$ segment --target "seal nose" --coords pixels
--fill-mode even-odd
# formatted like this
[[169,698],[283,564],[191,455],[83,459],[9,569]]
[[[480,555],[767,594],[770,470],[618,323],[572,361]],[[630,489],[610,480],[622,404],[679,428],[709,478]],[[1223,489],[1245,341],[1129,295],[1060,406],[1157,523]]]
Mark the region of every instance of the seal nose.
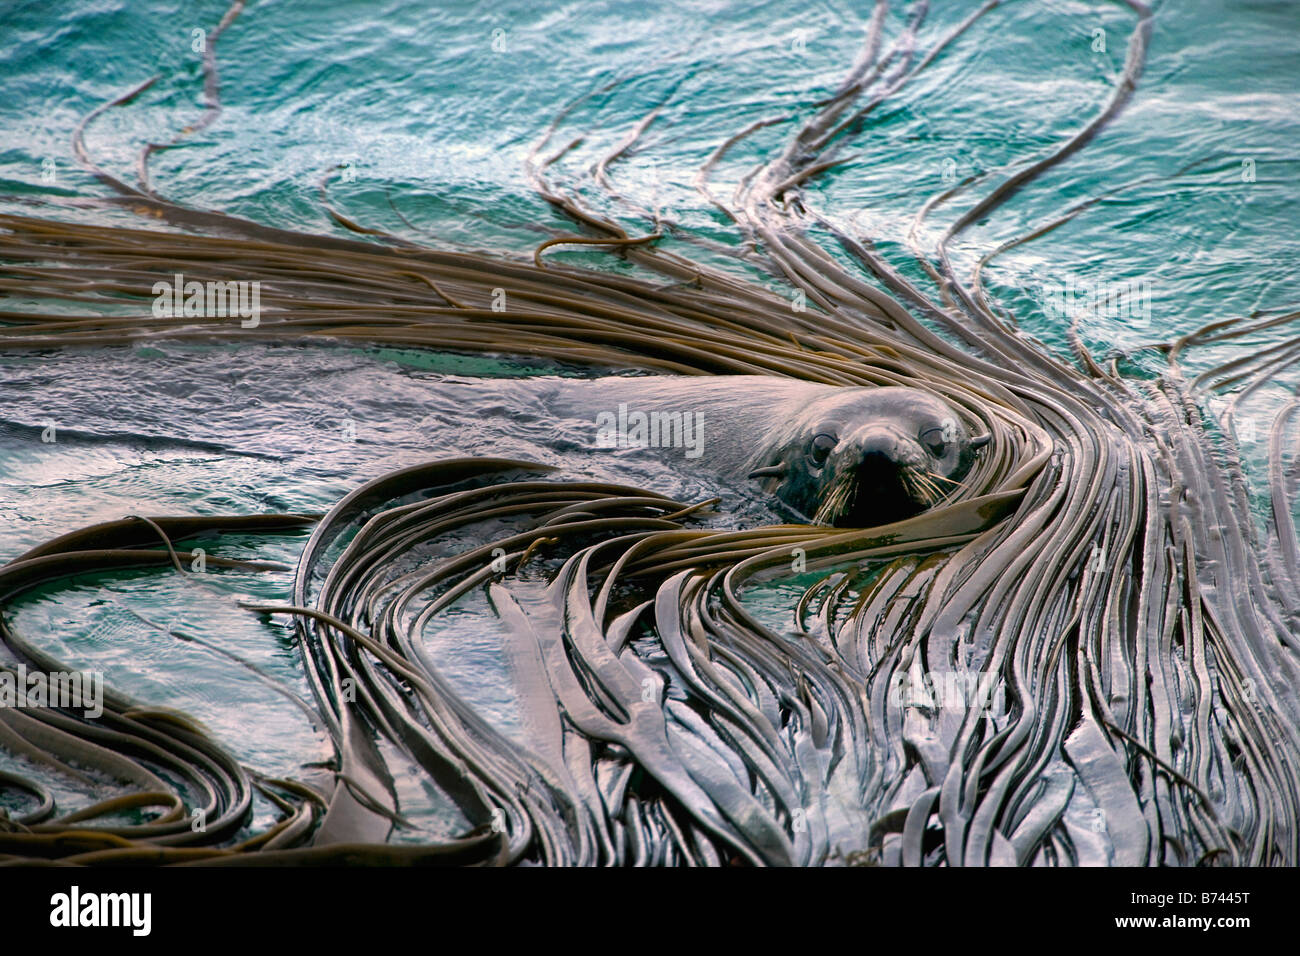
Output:
[[871,423],[853,434],[848,443],[857,459],[852,466],[855,476],[852,497],[843,513],[833,522],[838,525],[853,527],[872,527],[909,517],[921,511],[921,504],[914,500],[907,479],[907,447],[905,438],[894,429],[880,423]]
[[882,464],[886,462],[897,462],[899,442],[896,436],[890,431],[886,429],[875,428],[858,435],[854,443],[864,463]]
[[892,498],[903,494],[900,457],[901,451],[899,438],[890,429],[876,426],[864,430],[854,437],[853,445],[857,458],[855,464],[859,493],[878,499],[882,496]]
[[862,474],[866,476],[879,477],[894,472],[896,463],[892,456],[882,449],[872,449],[862,453],[859,467]]

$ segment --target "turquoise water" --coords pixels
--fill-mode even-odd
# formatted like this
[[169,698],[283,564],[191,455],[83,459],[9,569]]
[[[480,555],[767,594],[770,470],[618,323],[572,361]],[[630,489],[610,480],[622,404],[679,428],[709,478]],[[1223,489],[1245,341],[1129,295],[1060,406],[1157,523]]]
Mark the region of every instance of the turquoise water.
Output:
[[[168,199],[302,231],[340,233],[319,202],[318,183],[331,174],[330,201],[353,220],[430,244],[523,256],[565,223],[527,184],[523,162],[552,119],[573,103],[549,150],[584,137],[550,175],[636,235],[649,230],[635,206],[666,211],[691,235],[735,245],[735,231],[694,189],[695,172],[721,142],[757,119],[806,115],[840,83],[862,42],[867,14],[852,4],[590,4],[251,3],[217,43],[223,111],[215,123],[150,158],[151,185]],[[0,355],[0,560],[69,529],[124,514],[325,509],[364,478],[442,454],[520,454],[691,497],[736,493],[635,457],[596,463],[579,458],[544,426],[468,425],[459,406],[438,397],[445,377],[528,373],[536,368],[399,350],[164,347]],[[1300,196],[1300,6],[1289,3],[1158,3],[1145,72],[1129,108],[1086,148],[1030,185],[952,246],[953,261],[968,271],[981,255],[1103,193],[1108,197],[1053,233],[1002,254],[986,271],[986,284],[1029,334],[1063,353],[1065,323],[1048,303],[1050,285],[1141,283],[1151,297],[1149,315],[1086,317],[1079,330],[1096,355],[1136,349],[1211,321],[1300,303],[1300,244],[1293,214]],[[957,182],[980,176],[974,188],[933,210],[917,229],[923,248],[1009,170],[1052,149],[1104,107],[1119,75],[1134,17],[1122,3],[1008,2],[988,13],[897,96],[884,101],[841,154],[845,161],[807,187],[807,204],[848,232],[870,236],[907,276],[925,283],[904,239],[922,205]],[[138,152],[202,117],[202,72],[193,30],[213,30],[226,3],[32,3],[0,6],[0,191],[5,206],[31,214],[31,201],[111,195],[72,160],[71,134],[86,113],[157,74],[159,82],[132,103],[101,115],[87,130],[86,149],[106,171],[133,183]],[[235,597],[282,598],[290,575],[221,574],[204,589],[152,574],[83,581],[27,598],[13,613],[14,626],[130,693],[191,711],[258,768],[281,773],[326,754],[324,741],[288,699],[246,670],[156,627],[176,625],[239,655],[295,693],[308,694],[286,631],[234,608]],[[1297,383],[1294,375],[1257,392],[1238,414],[1242,454],[1258,484],[1266,456],[1267,422]],[[476,669],[491,642],[462,647],[432,633],[453,673],[508,725],[509,701]],[[725,198],[743,173],[784,144],[789,122],[757,131],[715,168],[710,188]],[[660,112],[633,152],[609,168],[619,199],[593,186],[588,170],[656,107]],[[303,536],[226,540],[223,552],[294,562]],[[1284,327],[1251,340],[1194,350],[1185,359],[1190,372],[1285,339]],[[929,13],[916,44],[924,51],[978,6],[944,2]],[[139,226],[130,213],[51,205],[35,214]],[[1153,375],[1164,363],[1156,351],[1133,351],[1124,367],[1133,375]],[[734,270],[736,263],[674,237],[665,246]],[[606,268],[626,268],[600,254],[557,250],[549,255]],[[910,9],[902,4],[886,17],[886,38],[899,33]],[[48,421],[66,433],[52,444],[37,438]],[[222,444],[229,453],[196,450],[184,440]],[[421,783],[401,780],[407,806]]]

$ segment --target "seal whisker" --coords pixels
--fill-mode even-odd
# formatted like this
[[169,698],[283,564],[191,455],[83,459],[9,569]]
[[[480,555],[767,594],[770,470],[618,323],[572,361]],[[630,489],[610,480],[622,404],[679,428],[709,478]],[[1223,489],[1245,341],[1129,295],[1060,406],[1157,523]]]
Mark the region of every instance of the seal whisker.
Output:
[[944,497],[944,492],[934,481],[924,474],[918,473],[916,477],[918,482],[926,488],[930,495],[931,505]]
[[850,471],[842,483],[843,490],[839,510],[835,516],[837,520],[848,515],[851,506],[856,500],[860,485],[860,476],[855,472]]
[[818,523],[833,524],[842,512],[842,502],[846,482],[841,481],[836,484],[816,514],[815,519]]
[[901,472],[905,483],[914,498],[919,500],[927,507],[931,507],[944,496],[938,486],[928,478],[924,472],[906,469]]
[[932,479],[944,481],[949,483],[956,487],[964,487],[965,483],[947,476],[942,475],[936,472],[930,471],[926,471],[925,474]]
[[849,471],[840,476],[828,492],[813,518],[816,523],[833,524],[848,513],[850,503],[856,494],[858,481],[855,473]]
[[902,482],[910,497],[919,503],[925,505],[929,505],[929,490],[921,483],[919,474],[903,471],[900,475]]

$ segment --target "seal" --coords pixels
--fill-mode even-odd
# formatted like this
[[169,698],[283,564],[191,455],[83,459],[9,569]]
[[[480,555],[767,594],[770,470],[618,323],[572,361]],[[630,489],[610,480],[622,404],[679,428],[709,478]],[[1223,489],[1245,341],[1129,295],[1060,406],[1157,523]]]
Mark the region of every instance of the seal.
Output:
[[956,408],[932,392],[906,387],[844,387],[762,376],[610,376],[592,380],[550,379],[543,402],[557,415],[596,421],[598,446],[678,449],[683,457],[730,479],[755,479],[804,521],[844,527],[870,527],[905,519],[937,505],[956,490],[990,435],[974,435]]
[[972,435],[954,408],[939,397],[917,389],[898,387],[862,388],[827,387],[829,391],[792,416],[785,426],[770,434],[752,457],[747,477],[763,479],[771,492],[813,522],[839,526],[866,527],[902,520],[935,506],[956,489],[974,461],[976,451],[990,442],[989,434]]

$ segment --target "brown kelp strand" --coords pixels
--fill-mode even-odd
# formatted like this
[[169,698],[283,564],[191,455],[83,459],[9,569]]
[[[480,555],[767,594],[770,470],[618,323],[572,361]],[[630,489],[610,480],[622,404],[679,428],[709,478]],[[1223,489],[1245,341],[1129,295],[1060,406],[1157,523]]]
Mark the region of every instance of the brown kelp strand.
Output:
[[[500,841],[488,832],[425,847],[321,843],[313,838],[328,815],[334,787],[357,791],[364,807],[377,805],[353,778],[334,773],[323,791],[299,782],[267,779],[240,764],[221,743],[180,712],[156,709],[105,688],[101,714],[93,719],[54,700],[54,675],[75,673],[66,665],[0,622],[0,637],[17,664],[0,666],[0,672],[16,678],[19,665],[41,675],[48,704],[0,708],[0,746],[43,769],[86,785],[125,791],[73,812],[60,814],[46,787],[24,775],[5,773],[4,782],[40,801],[32,810],[4,818],[0,831],[0,864],[35,862],[130,864],[212,863],[256,853],[261,861],[281,864],[384,863],[399,865],[442,862],[460,864],[496,860]],[[223,531],[274,532],[311,525],[315,518],[296,515],[221,516],[136,519],[96,525],[44,545],[0,568],[0,588],[7,602],[45,582],[109,570],[173,565],[178,556],[170,537]],[[281,810],[282,818],[268,830],[243,840],[235,838],[245,828],[255,789]],[[210,556],[205,559],[210,568],[262,569],[262,564]],[[157,807],[158,812],[143,822],[121,822],[123,812]],[[161,537],[166,548],[147,547]],[[194,555],[180,551],[179,557],[188,563]]]
[[[764,374],[838,385],[906,385],[938,392],[994,436],[975,468],[936,509],[886,527],[856,530],[794,525],[736,530],[692,503],[509,460],[439,460],[362,485],[315,525],[287,600],[250,610],[292,616],[317,710],[337,756],[323,784],[261,780],[195,727],[112,695],[98,721],[47,709],[2,718],[0,744],[60,774],[94,768],[127,789],[94,807],[62,816],[42,782],[6,773],[0,784],[25,792],[32,808],[0,828],[0,860],[620,864],[1295,864],[1300,858],[1299,560],[1291,508],[1299,466],[1290,404],[1270,429],[1269,512],[1259,526],[1230,433],[1234,403],[1300,360],[1295,337],[1186,378],[1179,361],[1189,349],[1290,328],[1299,314],[1287,309],[1212,324],[1162,347],[1169,369],[1154,381],[1128,381],[1070,332],[1077,366],[1018,332],[1015,314],[991,302],[980,275],[992,257],[1102,206],[1090,198],[982,256],[968,277],[950,254],[967,229],[1083,148],[1125,108],[1141,76],[1152,15],[1138,1],[1121,80],[1098,113],[1046,153],[955,185],[917,210],[911,248],[937,292],[912,282],[876,252],[875,239],[836,227],[804,191],[869,130],[871,112],[997,10],[987,2],[926,50],[916,47],[927,4],[886,44],[883,0],[839,89],[809,109],[723,132],[695,182],[739,230],[735,258],[783,279],[807,307],[673,251],[683,227],[622,197],[611,174],[661,115],[658,106],[588,169],[593,193],[646,220],[631,232],[555,182],[581,140],[561,137],[581,98],[547,128],[525,168],[536,191],[582,230],[512,257],[434,250],[330,211],[338,224],[369,239],[301,235],[174,204],[101,173],[125,205],[182,231],[96,226],[0,214],[0,290],[58,306],[0,311],[0,349],[112,346],[148,338],[386,344],[692,375]],[[232,525],[217,517],[118,522],[62,537],[0,568],[4,601],[39,582],[112,567],[176,567],[171,539]],[[500,620],[523,723],[514,733],[495,726],[459,695],[421,638],[449,607],[484,600]],[[421,846],[387,843],[405,823],[387,762],[390,747],[425,771],[468,823],[461,836]],[[204,314],[153,315],[154,286],[179,273],[193,282],[259,281],[263,310],[255,326]],[[711,182],[721,159],[743,139],[781,125],[791,129],[783,149],[745,174],[725,201]],[[644,270],[637,278],[563,264],[564,242],[606,249]],[[282,812],[273,832],[235,842],[256,788]],[[959,196],[972,201],[927,250],[917,228]],[[16,657],[53,670],[58,663],[6,626],[2,635]],[[94,821],[127,808],[153,808],[151,821],[123,828]],[[1204,397],[1233,388],[1223,422],[1208,422]],[[203,836],[187,827],[194,807],[217,823]],[[144,86],[104,107],[125,108]]]
[[[508,833],[509,858],[583,864],[633,862],[642,850],[682,864],[736,859],[767,864],[818,863],[845,845],[864,853],[871,819],[855,799],[872,765],[860,688],[842,662],[813,644],[806,650],[761,627],[739,606],[735,579],[788,563],[792,547],[805,549],[809,567],[959,545],[973,538],[982,521],[931,514],[879,530],[870,538],[813,527],[690,533],[672,518],[689,510],[681,503],[628,488],[573,481],[506,479],[528,464],[468,459],[412,468],[361,487],[321,521],[304,551],[291,605],[255,605],[255,610],[296,615],[308,666],[340,747],[369,745],[349,730],[361,716],[366,726],[381,727],[455,799],[470,821]],[[484,588],[506,626],[507,654],[518,676],[528,747],[507,740],[460,699],[418,639],[428,622],[471,590]],[[461,529],[498,521],[508,514],[511,533],[496,538],[475,534],[473,547],[399,574],[393,561]],[[413,481],[428,485],[439,478],[453,485],[414,502],[383,507]],[[372,807],[372,839],[386,833],[397,806]],[[684,539],[708,549],[677,572],[675,557]],[[637,832],[644,814],[669,822],[660,833]],[[343,764],[378,766],[373,744]],[[718,588],[731,609],[720,616],[709,608],[711,589]],[[606,779],[622,781],[614,803],[598,787]],[[355,532],[334,560],[321,563],[349,531]],[[539,582],[534,565],[547,566],[548,583]],[[341,789],[334,799],[350,803],[353,795]],[[487,476],[493,483],[454,487]],[[686,704],[704,705],[707,719]]]

